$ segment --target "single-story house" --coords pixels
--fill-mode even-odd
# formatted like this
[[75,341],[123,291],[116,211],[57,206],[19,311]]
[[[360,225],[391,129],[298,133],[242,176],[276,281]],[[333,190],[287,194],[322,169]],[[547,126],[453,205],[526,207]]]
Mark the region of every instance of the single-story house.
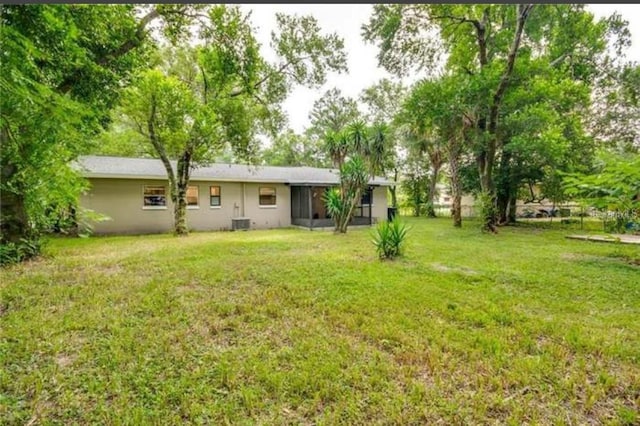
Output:
[[[307,167],[281,167],[220,164],[212,164],[193,169],[187,194],[187,222],[190,229],[200,231],[289,227],[295,225],[312,229],[333,226],[333,221],[328,215],[323,199],[325,189],[339,184],[338,170]],[[91,189],[79,199],[80,206],[106,216],[110,219],[93,224],[94,232],[99,234],[116,233],[158,233],[173,230],[173,205],[170,198],[168,180],[164,166],[159,159],[128,158],[103,156],[83,156],[78,159],[77,165],[83,176],[89,180]],[[394,183],[382,178],[377,177],[371,180],[352,221],[352,225],[369,225],[387,218],[387,187]]]

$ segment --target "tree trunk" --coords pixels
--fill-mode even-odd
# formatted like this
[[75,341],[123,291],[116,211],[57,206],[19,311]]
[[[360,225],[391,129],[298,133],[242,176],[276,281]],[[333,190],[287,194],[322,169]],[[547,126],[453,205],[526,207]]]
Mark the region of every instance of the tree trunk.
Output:
[[498,220],[496,213],[497,196],[493,179],[493,167],[495,159],[495,142],[492,135],[485,129],[486,121],[482,118],[480,129],[482,136],[491,138],[489,142],[477,157],[477,163],[479,174],[481,189],[480,199],[482,227],[483,231],[495,233]]
[[507,225],[515,223],[516,213],[516,203],[518,196],[518,190],[521,186],[522,180],[517,171],[519,166],[513,163],[512,158],[512,153],[508,150],[503,150],[500,161],[499,180],[496,186],[498,216],[500,225]]
[[390,186],[389,189],[391,196],[391,204],[393,208],[397,208],[397,187],[395,186]]
[[434,218],[436,217],[434,206],[434,199],[436,194],[436,190],[439,174],[442,164],[439,160],[431,163],[432,173],[429,180],[427,191],[427,198],[426,202],[427,206],[427,210],[426,213],[427,217]]
[[420,192],[420,184],[419,180],[415,179],[413,182],[413,195],[412,193],[414,200],[414,217],[419,217],[420,211],[420,205],[421,201]]
[[[391,195],[391,203],[393,208],[397,208],[397,188],[394,184],[394,186],[390,186],[389,188]],[[394,182],[397,182],[398,178],[398,169],[394,167]]]
[[516,222],[516,214],[517,204],[516,206],[517,198],[517,193],[511,196],[509,202],[509,211],[507,217],[507,223],[511,224],[515,224]]
[[190,173],[192,157],[192,145],[187,146],[181,157],[177,160],[177,169],[174,173],[169,157],[163,144],[156,130],[155,123],[157,111],[156,104],[152,103],[147,125],[150,140],[166,170],[170,189],[170,197],[174,205],[174,234],[180,236],[188,236],[188,228],[186,214],[187,207],[186,194],[190,179]]
[[[4,242],[19,243],[21,239],[30,237],[30,231],[29,222],[24,199],[24,191],[19,190],[15,191],[7,191],[3,185],[0,195],[0,207],[2,213],[0,219],[0,229],[1,231],[0,242]],[[11,165],[2,164],[2,181],[7,183],[18,168]]]
[[[483,229],[495,233],[497,221],[496,210],[496,194],[492,179],[493,168],[498,144],[497,125],[500,107],[510,80],[521,41],[525,23],[534,5],[530,4],[517,4],[517,23],[515,33],[508,53],[506,66],[502,74],[490,106],[488,125],[484,122],[484,126],[480,130],[485,130],[485,126],[488,133],[483,135],[488,138],[484,149],[477,158],[482,190],[483,208]],[[477,28],[477,35],[480,41],[480,30]]]
[[454,227],[462,227],[461,204],[461,196],[459,190],[453,196],[452,208],[452,212],[453,222]]
[[186,200],[186,191],[187,187],[183,184],[179,184],[177,189],[176,200],[174,203],[174,231],[175,235],[180,236],[188,236],[188,231],[186,215],[186,209],[187,205]]
[[480,213],[483,224],[482,229],[485,231],[496,232],[497,219],[496,214],[496,195],[493,177],[493,167],[495,159],[495,145],[493,137],[487,129],[487,122],[486,118],[481,118],[478,122],[478,130],[481,138],[489,138],[488,142],[482,140],[483,148],[476,158],[476,163],[478,170],[481,189],[480,199],[482,208]]
[[511,152],[507,150],[504,150],[504,142],[503,145],[503,151],[500,160],[498,175],[498,179],[496,185],[496,200],[498,224],[502,225],[508,223],[508,211],[513,190],[514,184],[512,180],[511,165]]
[[190,180],[191,154],[188,149],[187,149],[177,161],[177,180],[172,198],[174,203],[174,233],[178,236],[187,236],[188,234],[187,217],[186,219],[187,202],[186,198],[188,185]]
[[339,230],[340,233],[346,233],[347,231],[348,225],[352,217],[355,210],[356,205],[362,196],[362,189],[357,189],[354,195],[351,199],[347,199],[346,202],[348,207],[343,215],[341,215],[341,220]]
[[500,225],[505,225],[514,224],[516,221],[516,212],[517,190],[518,185],[510,184],[504,193],[500,193],[497,200],[498,216]]
[[510,197],[507,195],[499,195],[497,198],[497,202],[498,224],[506,224],[508,220],[508,212],[510,201]]
[[[25,185],[22,179],[14,177],[20,174],[20,165],[13,162],[6,153],[0,160],[0,201],[0,243],[19,243],[21,239],[29,239],[33,237],[25,201]],[[11,133],[7,124],[4,124],[0,130],[0,146],[7,147],[12,140]],[[11,191],[6,187],[11,186]],[[40,235],[35,235],[36,239]],[[19,155],[23,155],[21,151]]]
[[448,154],[451,177],[452,199],[452,214],[454,227],[462,227],[461,202],[462,188],[460,174],[460,168],[459,161],[461,153],[461,141],[454,135],[449,142],[449,150]]

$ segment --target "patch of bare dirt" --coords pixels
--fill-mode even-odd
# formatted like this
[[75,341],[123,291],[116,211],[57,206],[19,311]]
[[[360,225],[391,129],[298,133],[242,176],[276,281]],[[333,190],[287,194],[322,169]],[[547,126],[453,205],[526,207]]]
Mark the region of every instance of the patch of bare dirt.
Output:
[[63,368],[70,366],[75,360],[77,358],[73,355],[65,354],[61,354],[56,357],[55,362],[56,363],[58,367]]
[[563,260],[574,261],[595,260],[600,260],[604,259],[603,257],[585,254],[577,253],[563,253],[559,256]]
[[443,265],[439,263],[432,263],[431,266],[434,270],[441,272],[453,273],[457,273],[468,276],[474,276],[478,274],[478,272],[472,269],[464,267]]

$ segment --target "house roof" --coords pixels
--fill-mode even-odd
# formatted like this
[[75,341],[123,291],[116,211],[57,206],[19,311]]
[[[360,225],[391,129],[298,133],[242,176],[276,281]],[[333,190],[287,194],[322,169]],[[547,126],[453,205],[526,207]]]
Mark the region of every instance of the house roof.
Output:
[[[316,168],[303,166],[299,167],[287,167],[259,166],[217,163],[196,167],[191,174],[191,181],[213,181],[258,182],[283,183],[303,185],[308,184],[339,184],[339,175],[337,169]],[[91,178],[149,179],[167,180],[166,170],[159,159],[136,158],[101,156],[80,156],[75,165],[81,172],[84,177]],[[369,182],[370,185],[391,186],[393,182],[381,177],[376,177]],[[172,165],[175,170],[176,162],[172,160]]]

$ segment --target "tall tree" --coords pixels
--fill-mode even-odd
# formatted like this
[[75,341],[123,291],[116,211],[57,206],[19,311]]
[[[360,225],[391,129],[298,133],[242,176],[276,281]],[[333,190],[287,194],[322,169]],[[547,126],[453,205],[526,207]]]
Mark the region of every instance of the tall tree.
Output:
[[422,69],[431,72],[439,67],[438,59],[444,52],[448,53],[444,67],[452,73],[470,75],[476,90],[485,94],[477,97],[474,126],[477,130],[474,145],[475,160],[481,187],[487,201],[485,228],[494,231],[497,219],[493,214],[497,202],[494,170],[503,146],[502,124],[504,100],[513,84],[513,76],[523,58],[541,58],[551,67],[560,69],[588,84],[598,68],[596,58],[604,52],[607,37],[612,35],[624,38],[624,25],[616,16],[596,23],[592,15],[584,10],[584,5],[538,6],[521,4],[517,5],[376,5],[373,16],[363,30],[364,39],[377,43],[380,49],[378,57],[380,63],[392,72],[403,74],[412,69]]
[[[399,72],[406,72],[413,59],[418,66],[433,68],[433,64],[426,61],[435,59],[439,52],[433,46],[437,45],[434,36],[423,38],[424,34],[438,31],[443,43],[450,51],[448,62],[449,67],[460,67],[470,73],[479,75],[487,86],[487,100],[482,107],[483,114],[478,120],[477,127],[485,134],[476,156],[478,169],[483,190],[492,201],[496,196],[493,179],[493,168],[498,147],[497,132],[499,110],[510,79],[521,42],[525,24],[533,7],[530,3],[513,6],[457,5],[377,5],[372,18],[364,28],[365,38],[370,41],[381,40],[379,59],[387,68]],[[489,213],[485,223],[487,230],[495,231],[495,218]],[[507,20],[516,21],[507,24]]]
[[263,163],[274,166],[307,166],[318,167],[321,165],[318,152],[320,148],[311,139],[307,134],[299,134],[288,128],[287,130],[275,136],[271,145],[267,148],[262,150],[261,155]]
[[352,98],[343,96],[339,88],[333,88],[326,91],[320,98],[315,101],[309,114],[310,126],[307,131],[310,136],[319,140],[322,140],[327,132],[338,132],[360,117],[360,114],[356,100]]
[[424,159],[420,156],[414,155],[414,152],[408,152],[402,162],[402,177],[400,184],[402,192],[406,198],[406,206],[412,208],[414,217],[420,216],[426,197],[426,189],[428,185],[428,176],[429,172],[427,167],[425,167]]
[[636,63],[625,63],[621,64],[603,64],[603,73],[599,75],[595,83],[593,94],[593,103],[591,108],[590,119],[587,124],[591,134],[599,140],[603,141],[605,145],[618,152],[640,152],[640,65]]
[[402,112],[397,119],[405,123],[411,136],[410,147],[416,154],[426,156],[431,173],[428,180],[427,203],[432,203],[440,169],[447,163],[452,193],[452,214],[455,226],[461,226],[461,202],[462,190],[460,170],[461,158],[466,149],[468,153],[476,134],[471,127],[475,119],[474,115],[475,93],[467,75],[446,75],[437,79],[420,81],[414,86],[403,107]]
[[405,144],[409,155],[420,161],[426,162],[429,171],[427,179],[425,203],[427,217],[436,218],[434,203],[435,198],[437,195],[437,185],[441,174],[441,170],[446,161],[445,148],[445,144],[443,139],[436,129],[429,125],[427,126],[420,110],[416,115],[406,113],[402,115],[406,121],[404,129],[405,139]]
[[226,146],[231,147],[237,156],[253,161],[257,155],[256,133],[260,131],[275,134],[284,122],[279,106],[293,85],[300,84],[315,87],[323,84],[329,71],[346,71],[346,61],[342,41],[336,34],[322,35],[315,18],[276,14],[278,31],[272,33],[271,44],[278,55],[277,63],[270,63],[262,57],[249,20],[238,7],[218,5],[209,8],[207,18],[199,33],[204,44],[194,48],[182,47],[176,50],[160,68],[141,74],[139,81],[128,93],[124,108],[137,130],[147,138],[165,167],[169,181],[171,198],[174,203],[174,222],[176,235],[188,235],[188,228],[186,218],[186,193],[193,168],[208,162]]
[[73,203],[82,187],[81,180],[69,165],[85,147],[86,142],[109,122],[109,111],[117,100],[121,87],[127,84],[133,72],[145,64],[149,47],[148,27],[151,22],[160,20],[165,34],[178,38],[185,26],[179,18],[195,12],[195,8],[189,6],[75,5],[1,5],[0,10],[0,34],[3,55],[0,64],[0,142],[2,146],[0,192],[2,212],[0,243],[17,245],[22,241],[38,241],[41,234],[48,226],[50,218],[47,213]]
[[401,82],[397,82],[384,78],[363,90],[360,96],[360,100],[367,108],[367,119],[371,122],[378,122],[391,123],[401,108],[407,93],[407,89]]
[[543,195],[558,201],[562,199],[558,184],[558,173],[582,170],[590,164],[593,158],[594,142],[585,132],[582,116],[589,109],[589,87],[581,82],[577,82],[561,70],[550,68],[544,59],[539,58],[531,61],[523,60],[519,72],[514,74],[513,88],[505,98],[503,110],[502,148],[495,173],[497,200],[497,210],[500,223],[514,223],[516,218],[516,202],[521,188],[525,183],[538,184],[543,188]]

